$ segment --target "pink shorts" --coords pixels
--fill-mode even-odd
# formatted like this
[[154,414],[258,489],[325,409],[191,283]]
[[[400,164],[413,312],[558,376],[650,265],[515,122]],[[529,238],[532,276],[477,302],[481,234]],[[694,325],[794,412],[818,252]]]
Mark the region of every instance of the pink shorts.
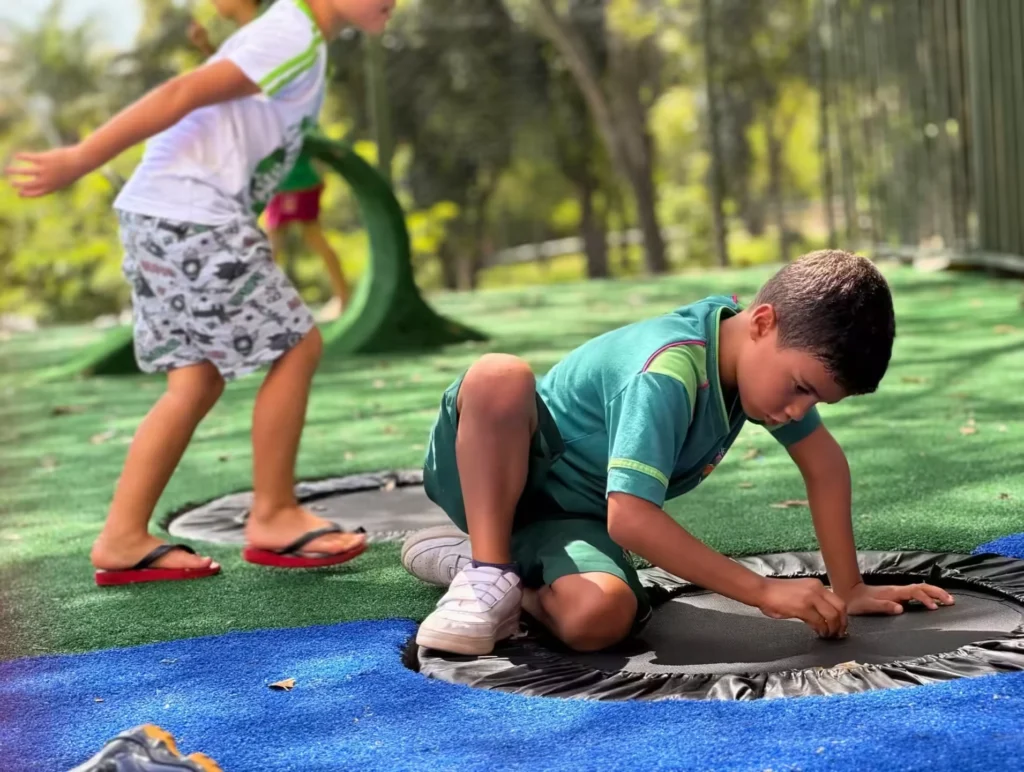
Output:
[[319,219],[320,203],[320,197],[323,189],[323,185],[305,190],[277,193],[266,208],[266,222],[268,230],[276,230],[292,222],[315,222]]

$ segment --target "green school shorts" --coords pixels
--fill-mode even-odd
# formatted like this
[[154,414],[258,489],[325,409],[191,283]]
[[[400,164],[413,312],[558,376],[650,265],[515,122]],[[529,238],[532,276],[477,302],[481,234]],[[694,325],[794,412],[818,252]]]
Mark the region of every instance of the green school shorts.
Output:
[[[553,418],[538,394],[537,398],[538,426],[531,439],[527,483],[517,506],[513,525],[512,558],[518,564],[525,587],[550,585],[563,576],[594,572],[608,573],[621,579],[632,589],[638,600],[636,631],[650,617],[650,604],[629,555],[608,535],[606,520],[597,516],[565,512],[543,489],[543,483],[552,466],[564,452],[564,444]],[[430,435],[424,466],[424,488],[429,498],[440,507],[459,528],[468,532],[467,522],[456,458],[456,436],[458,424],[457,396],[464,374],[444,392],[438,417]]]

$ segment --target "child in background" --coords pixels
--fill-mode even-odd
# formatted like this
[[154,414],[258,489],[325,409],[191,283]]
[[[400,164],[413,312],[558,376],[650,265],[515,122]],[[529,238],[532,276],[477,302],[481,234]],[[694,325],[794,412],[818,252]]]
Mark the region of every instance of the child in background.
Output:
[[255,401],[252,428],[254,501],[246,525],[246,561],[284,567],[314,567],[345,562],[366,549],[364,536],[347,533],[299,506],[294,494],[294,471],[311,382],[323,344],[310,312],[276,264],[257,218],[300,153],[304,131],[317,120],[324,96],[327,55],[325,43],[350,25],[375,35],[384,29],[396,0],[279,0],[264,13],[232,35],[204,66],[169,80],[124,110],[79,144],[44,153],[18,153],[7,174],[21,197],[38,197],[66,187],[138,143],[149,139],[143,160],[115,201],[125,250],[124,273],[132,285],[136,359],[143,372],[167,372],[167,389],[136,430],[105,524],[90,553],[99,585],[206,577],[219,572],[219,565],[184,545],[163,543],[148,532],[148,523],[157,502],[201,420],[219,399],[226,381],[270,366]]
[[299,225],[306,245],[320,256],[329,274],[333,295],[331,300],[321,311],[318,318],[322,321],[330,321],[339,317],[348,302],[350,290],[338,256],[326,238],[319,223],[320,200],[324,187],[323,181],[307,154],[302,152],[291,172],[281,184],[266,210],[266,227],[275,256],[280,260],[286,253],[286,236],[289,225],[295,223]]
[[[319,223],[320,200],[325,185],[309,157],[303,150],[288,175],[278,187],[276,194],[267,207],[265,214],[267,230],[275,259],[279,261],[286,256],[286,238],[288,226],[293,223],[299,223],[305,244],[320,256],[329,275],[333,294],[332,299],[319,314],[320,321],[330,321],[340,316],[349,299],[350,290],[338,256],[326,238]],[[268,4],[265,0],[213,0],[217,13],[240,28],[253,21]],[[207,57],[212,56],[215,50],[204,27],[194,20],[189,29],[189,39]]]

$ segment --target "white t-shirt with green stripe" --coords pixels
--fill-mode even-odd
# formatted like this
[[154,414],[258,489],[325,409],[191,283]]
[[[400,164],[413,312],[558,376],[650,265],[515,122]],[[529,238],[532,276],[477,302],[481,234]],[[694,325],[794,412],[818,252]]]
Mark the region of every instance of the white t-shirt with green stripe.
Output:
[[304,130],[317,121],[324,98],[327,53],[325,43],[304,0],[279,0],[258,18],[232,35],[210,61],[229,59],[263,90],[258,95],[197,109],[173,127],[149,139],[142,161],[114,203],[116,209],[165,219],[207,225],[222,225],[236,219],[256,216],[261,212],[300,154]]

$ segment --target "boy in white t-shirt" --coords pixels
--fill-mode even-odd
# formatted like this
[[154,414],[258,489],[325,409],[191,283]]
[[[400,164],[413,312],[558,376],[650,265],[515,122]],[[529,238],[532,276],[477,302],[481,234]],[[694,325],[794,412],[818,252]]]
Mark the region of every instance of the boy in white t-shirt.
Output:
[[91,552],[98,585],[195,578],[217,574],[220,566],[186,546],[163,543],[147,531],[151,513],[199,424],[221,395],[225,381],[271,365],[255,401],[252,427],[254,500],[246,525],[246,561],[284,567],[313,567],[343,563],[365,550],[365,537],[342,530],[300,507],[294,495],[294,468],[311,382],[323,344],[311,314],[275,262],[256,219],[299,154],[305,128],[316,121],[323,101],[327,55],[325,43],[349,24],[374,35],[384,30],[396,0],[278,0],[258,19],[237,31],[204,66],[166,82],[113,118],[80,144],[44,153],[19,153],[7,174],[22,197],[39,197],[65,187],[140,142],[149,139],[142,162],[115,201],[125,250],[124,273],[133,286],[136,360],[145,372],[167,372],[168,388],[140,425],[133,440],[105,524]]

